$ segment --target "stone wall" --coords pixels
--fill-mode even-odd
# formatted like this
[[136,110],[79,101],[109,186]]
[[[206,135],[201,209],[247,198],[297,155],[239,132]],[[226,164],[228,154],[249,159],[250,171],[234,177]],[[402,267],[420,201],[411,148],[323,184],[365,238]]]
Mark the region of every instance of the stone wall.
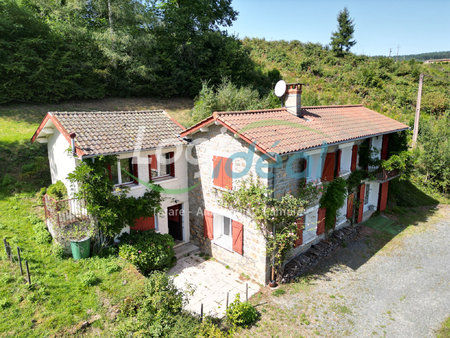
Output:
[[[233,173],[240,173],[248,167],[249,171],[246,175],[239,178],[233,178],[233,188],[237,187],[245,179],[251,175],[256,178],[256,162],[260,160],[261,154],[249,152],[248,144],[240,139],[235,137],[226,129],[218,125],[210,125],[207,131],[192,135],[193,142],[188,146],[188,181],[189,187],[194,187],[189,191],[190,211],[190,237],[192,242],[200,246],[203,251],[210,254],[219,261],[240,273],[244,273],[256,281],[263,284],[268,282],[269,270],[266,258],[266,247],[264,238],[254,222],[247,216],[221,206],[220,202],[222,193],[220,189],[213,187],[213,156],[221,156],[229,158],[232,154],[239,155],[233,162]],[[205,209],[217,214],[222,215],[243,223],[243,256],[237,253],[227,249],[204,237],[204,224],[203,213]],[[258,177],[261,183],[267,185],[267,177]],[[240,157],[248,158],[248,165],[245,159]]]

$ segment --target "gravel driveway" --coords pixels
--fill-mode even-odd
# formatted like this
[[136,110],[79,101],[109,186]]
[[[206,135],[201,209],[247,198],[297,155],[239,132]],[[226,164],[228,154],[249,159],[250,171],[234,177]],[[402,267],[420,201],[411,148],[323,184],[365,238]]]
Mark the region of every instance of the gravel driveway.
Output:
[[262,314],[261,320],[257,326],[241,334],[248,336],[256,334],[263,336],[340,336],[365,337],[372,336],[401,337],[433,337],[436,330],[450,313],[450,206],[443,206],[425,221],[408,228],[393,238],[388,238],[383,234],[368,228],[363,228],[361,237],[344,248],[338,249],[332,257],[320,265],[309,278],[303,278],[300,282],[282,286],[283,295],[276,297],[267,290],[254,300]]

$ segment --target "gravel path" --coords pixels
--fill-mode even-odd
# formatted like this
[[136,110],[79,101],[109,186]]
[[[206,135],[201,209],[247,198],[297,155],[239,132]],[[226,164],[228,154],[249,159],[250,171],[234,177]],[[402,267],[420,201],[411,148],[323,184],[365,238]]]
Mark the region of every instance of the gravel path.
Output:
[[284,286],[285,294],[279,298],[267,294],[261,297],[260,302],[263,315],[260,324],[249,332],[265,336],[337,336],[366,337],[370,336],[403,337],[433,337],[435,332],[450,313],[450,207],[444,206],[427,220],[405,230],[400,234],[388,241],[383,236],[369,228],[363,228],[363,234],[360,239],[343,248],[337,250],[333,257],[324,262],[316,269],[309,282],[305,281]]

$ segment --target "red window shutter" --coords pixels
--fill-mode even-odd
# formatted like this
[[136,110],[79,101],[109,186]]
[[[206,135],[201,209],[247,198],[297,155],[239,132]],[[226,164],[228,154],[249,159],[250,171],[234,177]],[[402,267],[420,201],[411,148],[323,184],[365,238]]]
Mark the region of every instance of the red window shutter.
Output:
[[388,147],[389,135],[387,134],[385,135],[383,135],[382,145],[381,154],[381,160],[387,160],[388,154]]
[[354,197],[354,193],[352,193],[348,195],[347,202],[347,209],[346,216],[348,219],[352,217],[353,215],[353,207]]
[[297,228],[297,238],[295,242],[294,243],[294,248],[299,246],[302,245],[303,239],[303,234],[304,226],[305,216],[301,216],[296,220]]
[[322,181],[332,181],[334,177],[335,157],[335,153],[327,153],[324,165],[322,177]]
[[232,160],[228,158],[222,158],[222,164],[223,168],[222,173],[223,173],[222,178],[222,187],[231,190],[232,188]]
[[213,185],[219,187],[228,189],[232,190],[232,161],[228,158],[217,156],[213,156]]
[[340,148],[337,152],[336,157],[337,155],[336,162],[336,177],[339,177],[340,175],[341,158],[341,155],[342,151]]
[[130,227],[130,229],[137,231],[146,231],[150,230],[155,229],[155,220],[154,216],[150,216],[152,217],[141,217],[135,220],[135,223],[133,227]]
[[133,182],[136,184],[138,184],[138,180],[136,179],[139,177],[138,172],[138,158],[133,158],[132,163],[133,176],[137,177],[133,179]]
[[222,169],[222,157],[214,156],[213,159],[213,185],[218,187],[222,187],[222,173],[221,175]]
[[156,155],[148,155],[148,159],[149,163],[148,165],[149,175],[149,180],[153,179],[152,178],[152,169],[155,170],[157,170],[157,160]]
[[358,223],[362,222],[363,216],[364,203],[365,191],[365,184],[361,184],[359,187],[359,205],[357,223]]
[[170,163],[169,161],[170,169],[170,174],[168,174],[172,177],[175,177],[175,173],[174,152],[170,152],[169,155],[169,159]]
[[353,145],[352,150],[351,167],[351,171],[355,171],[356,170],[357,160],[358,149],[358,145]]
[[317,235],[320,235],[324,233],[325,231],[325,224],[326,208],[319,208],[318,211],[318,220],[317,231]]
[[388,189],[389,181],[381,184],[380,187],[381,191],[380,192],[379,207],[379,211],[383,211],[385,210],[387,205]]
[[233,251],[234,251],[242,255],[243,255],[243,224],[234,220],[232,222],[232,236],[233,244],[232,242]]
[[204,212],[204,237],[211,239],[213,239],[213,214],[212,212],[205,209]]

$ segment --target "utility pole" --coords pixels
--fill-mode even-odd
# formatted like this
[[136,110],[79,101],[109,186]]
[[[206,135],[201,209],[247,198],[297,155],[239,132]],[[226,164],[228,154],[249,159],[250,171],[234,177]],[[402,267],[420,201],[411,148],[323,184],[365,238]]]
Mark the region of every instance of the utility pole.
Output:
[[391,47],[389,50],[389,59],[391,57],[392,49]]
[[419,125],[420,111],[421,104],[422,88],[424,74],[422,72],[420,75],[419,82],[418,95],[417,99],[415,115],[414,126],[412,142],[412,148],[415,148],[417,140],[418,134]]

